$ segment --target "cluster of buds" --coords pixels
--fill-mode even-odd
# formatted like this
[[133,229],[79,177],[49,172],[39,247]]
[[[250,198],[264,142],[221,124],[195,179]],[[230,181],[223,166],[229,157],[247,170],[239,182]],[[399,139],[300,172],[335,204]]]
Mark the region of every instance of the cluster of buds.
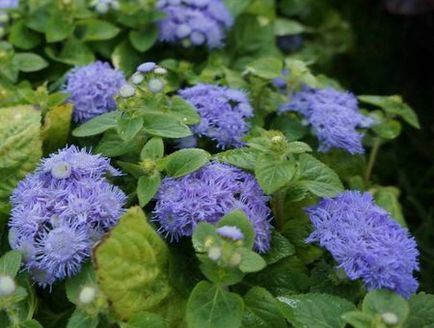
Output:
[[93,7],[96,12],[103,15],[110,11],[111,10],[118,10],[120,6],[119,1],[115,0],[93,0],[91,3],[91,7]]
[[121,87],[119,93],[122,98],[127,98],[131,97],[135,95],[140,91],[146,93],[146,92],[157,93],[163,91],[165,84],[163,77],[167,74],[167,70],[159,66],[153,62],[146,62],[140,65],[139,65],[135,73],[131,77],[129,83]]

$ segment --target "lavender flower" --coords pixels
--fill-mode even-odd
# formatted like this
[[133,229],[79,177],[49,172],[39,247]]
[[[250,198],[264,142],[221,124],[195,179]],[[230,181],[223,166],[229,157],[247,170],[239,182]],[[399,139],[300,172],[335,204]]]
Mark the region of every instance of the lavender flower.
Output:
[[17,8],[19,5],[19,0],[1,0],[0,3],[0,9],[10,9]]
[[214,225],[226,214],[240,208],[245,211],[253,225],[256,234],[255,241],[255,248],[260,252],[266,252],[270,246],[270,237],[271,231],[270,216],[271,212],[267,205],[269,198],[263,193],[255,179],[254,176],[230,165],[213,162],[195,172],[178,179],[168,177],[164,178],[156,198],[157,201],[153,217],[160,225],[159,231],[170,237],[171,241],[175,241],[184,236],[191,236],[196,225],[200,222],[205,221]]
[[320,144],[319,151],[325,152],[333,148],[339,148],[347,150],[350,154],[357,154],[365,152],[362,145],[363,134],[355,130],[358,128],[366,128],[372,125],[373,121],[369,118],[362,115],[358,110],[357,100],[352,93],[338,91],[332,88],[316,89],[308,87],[304,87],[300,92],[296,93],[288,104],[279,109],[280,112],[293,111],[300,113],[311,125],[319,140]]
[[277,45],[285,54],[290,53],[295,51],[301,48],[303,44],[303,39],[302,35],[298,34],[294,35],[288,35],[278,36],[277,39]]
[[245,120],[253,116],[253,110],[246,95],[242,91],[214,85],[200,84],[193,87],[185,89],[179,91],[180,96],[195,106],[201,118],[201,122],[191,129],[197,136],[204,136],[216,141],[218,147],[222,148],[233,147],[239,147],[243,145],[242,139],[247,133],[249,129],[249,125]]
[[216,232],[223,237],[234,240],[242,240],[244,237],[243,233],[241,231],[238,227],[232,226],[223,226],[221,227],[216,229]]
[[383,209],[375,205],[371,194],[354,191],[346,191],[333,198],[327,198],[320,201],[317,205],[310,207],[306,210],[315,228],[314,232],[307,238],[306,242],[317,242],[329,251],[351,280],[362,279],[369,290],[381,288],[388,288],[407,298],[411,296],[417,289],[418,283],[412,275],[414,270],[418,270],[419,266],[417,258],[419,254],[415,240],[410,236],[408,231],[391,218],[390,214]]
[[120,172],[111,167],[107,159],[97,155],[92,155],[71,145],[42,161],[34,173],[30,174],[22,181],[18,185],[11,197],[12,209],[10,223],[10,243],[12,248],[22,251],[24,255],[25,268],[30,271],[35,281],[42,286],[50,285],[55,281],[77,273],[80,269],[83,261],[90,256],[91,248],[102,236],[106,232],[116,224],[123,212],[122,206],[126,203],[126,196],[120,189],[110,184],[104,177],[105,172],[118,176]]
[[196,46],[202,45],[206,43],[209,48],[218,48],[223,46],[223,40],[225,35],[225,31],[233,24],[233,19],[222,0],[159,0],[156,7],[163,11],[167,16],[159,22],[160,32],[159,40],[174,43],[183,42],[184,45],[192,44]]
[[110,67],[108,63],[98,61],[86,66],[75,68],[67,74],[67,81],[65,90],[71,94],[68,101],[74,105],[74,109],[73,118],[75,122],[81,123],[106,112],[112,111],[116,109],[116,104],[114,97],[126,82],[125,78],[121,72]]

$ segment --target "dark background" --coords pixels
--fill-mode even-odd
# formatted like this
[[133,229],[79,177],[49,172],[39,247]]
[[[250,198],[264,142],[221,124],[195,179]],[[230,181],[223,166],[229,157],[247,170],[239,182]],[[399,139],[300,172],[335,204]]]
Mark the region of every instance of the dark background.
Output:
[[383,146],[374,171],[374,180],[383,185],[396,185],[402,190],[401,201],[406,219],[412,232],[416,237],[421,253],[421,289],[432,294],[434,290],[434,133],[434,10],[426,10],[416,15],[407,13],[391,14],[381,1],[355,0],[348,1],[332,0],[333,5],[351,25],[355,36],[355,42],[350,52],[336,57],[333,63],[330,75],[343,83],[349,89],[358,94],[371,94],[382,95],[401,94],[406,102],[417,112],[422,127],[420,131],[405,125],[402,135],[397,140]]

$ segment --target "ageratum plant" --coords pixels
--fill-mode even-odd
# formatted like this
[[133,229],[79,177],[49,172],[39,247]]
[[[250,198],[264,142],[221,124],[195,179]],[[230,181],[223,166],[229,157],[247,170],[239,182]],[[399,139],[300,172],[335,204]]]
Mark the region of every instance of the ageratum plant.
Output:
[[377,158],[388,159],[393,142],[405,128],[420,128],[417,116],[400,96],[357,95],[334,78],[333,56],[349,49],[354,41],[350,26],[328,1],[161,0],[111,1],[22,0],[0,3],[0,102],[0,327],[121,327],[197,328],[294,327],[364,328],[379,327],[430,327],[433,322],[434,295],[426,293],[424,258],[427,253],[408,226],[399,202],[401,192],[394,186],[386,185]]

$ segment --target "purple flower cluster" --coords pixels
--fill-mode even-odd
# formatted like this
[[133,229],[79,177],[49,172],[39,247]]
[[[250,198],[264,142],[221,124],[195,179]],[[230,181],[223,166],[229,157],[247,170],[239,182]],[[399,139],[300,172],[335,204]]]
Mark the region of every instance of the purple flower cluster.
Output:
[[67,81],[65,89],[71,95],[68,101],[74,105],[73,118],[75,122],[80,123],[86,122],[90,119],[106,112],[112,111],[116,109],[116,103],[114,97],[126,82],[125,78],[121,72],[112,68],[109,63],[97,61],[86,66],[75,68],[67,74]]
[[[156,198],[157,201],[153,216],[160,226],[159,231],[170,237],[173,242],[184,236],[191,236],[196,225],[204,221],[215,225],[225,214],[237,209],[243,209],[253,225],[256,234],[255,241],[255,248],[260,252],[265,252],[270,248],[271,229],[270,218],[271,212],[267,204],[269,199],[261,190],[253,175],[227,164],[213,162],[192,173],[177,179],[169,177],[164,178]],[[220,231],[224,233],[228,231]]]
[[82,262],[89,257],[93,244],[99,240],[103,234],[116,224],[123,212],[123,206],[126,201],[126,196],[120,189],[112,185],[104,178],[104,174],[120,175],[121,173],[110,166],[108,159],[100,156],[91,154],[74,146],[70,146],[43,160],[34,173],[30,174],[22,181],[18,185],[11,197],[13,207],[9,224],[10,228],[10,243],[12,248],[23,252],[25,265],[32,275],[35,281],[42,286],[51,285],[55,280],[59,280],[79,272]]
[[415,240],[410,236],[409,232],[392,219],[389,213],[375,204],[371,193],[361,193],[357,191],[346,191],[333,198],[327,198],[320,201],[317,205],[310,207],[306,210],[314,227],[313,233],[307,238],[307,242],[317,242],[329,251],[351,280],[362,279],[369,290],[383,288],[388,288],[407,298],[417,290],[418,284],[412,273],[419,268],[417,259],[419,254]]
[[10,9],[17,8],[19,5],[19,0],[1,0],[0,3],[0,9]]
[[210,48],[218,48],[223,46],[223,40],[225,36],[225,32],[233,23],[233,19],[222,0],[159,0],[156,6],[166,14],[166,17],[160,21],[159,25],[160,29],[160,40],[173,43],[181,42],[187,46],[191,44],[198,46],[205,44]]
[[367,128],[373,124],[373,120],[361,114],[358,109],[358,103],[356,98],[352,93],[338,91],[332,88],[316,89],[309,87],[304,87],[302,90],[294,95],[289,103],[280,108],[280,112],[293,111],[302,114],[312,127],[319,140],[320,144],[319,151],[325,152],[333,148],[339,148],[344,149],[352,154],[359,154],[364,152],[362,144],[363,134],[357,131],[357,128]]
[[239,147],[243,145],[242,139],[248,133],[249,125],[246,119],[253,116],[253,110],[246,95],[242,91],[214,85],[204,84],[200,84],[193,87],[185,89],[179,91],[180,96],[195,106],[201,118],[201,122],[192,128],[195,135],[207,137],[217,142],[217,146],[221,148],[234,147]]

